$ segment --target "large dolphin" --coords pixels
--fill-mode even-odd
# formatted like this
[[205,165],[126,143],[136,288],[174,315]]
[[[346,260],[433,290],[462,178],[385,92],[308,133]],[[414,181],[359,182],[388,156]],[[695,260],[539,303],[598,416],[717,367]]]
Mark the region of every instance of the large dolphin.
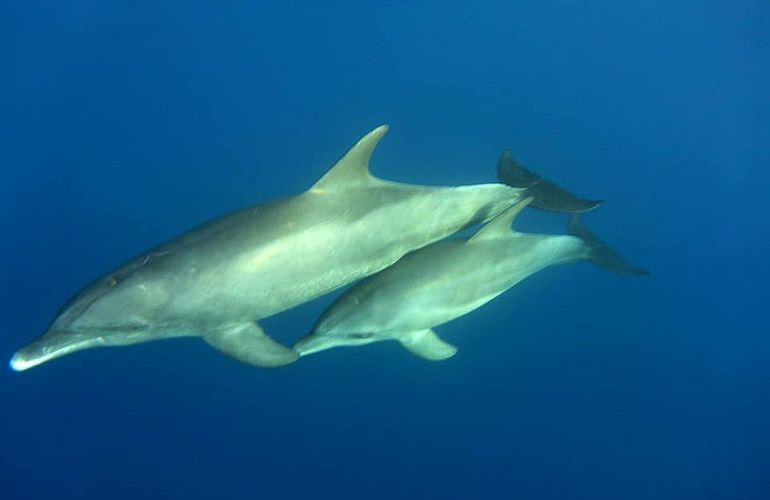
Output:
[[294,307],[391,265],[408,252],[438,240],[473,223],[492,218],[520,199],[521,190],[498,184],[451,187],[429,187],[390,182],[372,177],[369,172],[370,155],[389,128],[381,125],[362,138],[311,189],[293,197],[247,208],[211,221],[152,250],[96,281],[72,299],[42,337],[18,351],[9,362],[14,370],[24,370],[68,353],[93,347],[122,345],[180,336],[199,336],[218,350],[241,361],[259,366],[278,366],[297,360],[298,354],[270,339],[255,321]]
[[294,347],[302,356],[337,346],[356,346],[384,340],[396,340],[413,353],[430,360],[439,360],[454,356],[456,348],[442,340],[433,331],[434,327],[473,311],[537,271],[555,264],[587,259],[616,272],[632,275],[647,274],[644,270],[633,267],[589,232],[575,216],[570,225],[574,235],[548,235],[519,233],[511,229],[511,223],[521,210],[532,201],[531,197],[520,202],[483,227],[471,239],[456,239],[443,241],[409,254],[391,267],[362,281],[342,296],[323,313],[311,334],[298,342]]
[[602,200],[589,200],[580,198],[556,184],[527,169],[513,158],[510,151],[506,150],[501,155],[498,162],[498,179],[502,182],[513,187],[525,189],[525,196],[533,196],[531,206],[543,210],[554,212],[578,213],[592,210],[601,204]]

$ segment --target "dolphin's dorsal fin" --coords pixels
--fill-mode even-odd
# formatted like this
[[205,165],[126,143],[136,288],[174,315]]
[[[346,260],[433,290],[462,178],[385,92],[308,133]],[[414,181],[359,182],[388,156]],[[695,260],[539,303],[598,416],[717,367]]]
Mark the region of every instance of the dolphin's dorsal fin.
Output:
[[409,333],[400,340],[402,345],[412,353],[425,359],[434,361],[443,360],[453,356],[457,351],[456,347],[444,341],[437,336],[433,330],[429,329]]
[[389,128],[387,125],[381,125],[364,136],[318,181],[313,185],[312,189],[332,189],[342,186],[358,185],[370,182],[374,179],[369,172],[369,163],[371,155],[382,137],[386,134]]
[[527,197],[518,202],[514,205],[503,212],[481,228],[471,237],[469,241],[476,241],[488,239],[496,239],[508,236],[515,232],[511,227],[514,220],[524,208],[532,202],[533,197]]

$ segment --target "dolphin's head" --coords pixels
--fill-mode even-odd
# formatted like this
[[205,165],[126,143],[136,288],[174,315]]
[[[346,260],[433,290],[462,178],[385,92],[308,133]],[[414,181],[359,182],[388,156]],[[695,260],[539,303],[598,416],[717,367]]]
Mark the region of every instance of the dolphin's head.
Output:
[[141,282],[129,278],[129,266],[126,267],[91,284],[68,302],[45,334],[16,352],[9,363],[12,369],[21,371],[75,351],[101,346],[133,344],[147,339],[148,332],[152,330],[151,319],[154,311],[165,304],[166,297],[160,284],[145,280]]
[[367,344],[381,340],[386,340],[371,332],[350,332],[332,331],[334,332],[320,333],[314,332],[298,341],[294,346],[294,350],[298,352],[301,356],[307,355],[335,347],[346,346],[358,346]]
[[380,329],[366,316],[367,310],[364,304],[359,304],[354,300],[347,300],[345,296],[341,300],[334,304],[320,317],[311,334],[299,340],[294,346],[294,350],[303,356],[335,347],[364,345],[387,339]]
[[383,299],[383,289],[377,283],[378,274],[362,281],[342,295],[320,316],[313,328],[311,334],[301,339],[294,345],[294,349],[302,356],[325,350],[333,347],[366,345],[371,343],[395,338],[392,334],[394,317],[389,302]]

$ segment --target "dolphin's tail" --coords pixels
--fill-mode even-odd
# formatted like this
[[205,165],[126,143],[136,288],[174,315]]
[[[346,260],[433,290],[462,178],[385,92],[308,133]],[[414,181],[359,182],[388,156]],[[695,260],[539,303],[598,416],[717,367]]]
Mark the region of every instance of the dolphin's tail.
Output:
[[635,267],[631,264],[611,247],[607,245],[602,241],[592,232],[585,225],[578,214],[573,214],[568,225],[568,230],[571,235],[581,238],[589,247],[586,258],[601,267],[609,271],[621,274],[633,276],[641,276],[650,274],[647,270]]
[[602,200],[587,200],[578,197],[554,183],[544,179],[534,172],[527,169],[514,159],[509,151],[504,151],[501,155],[498,162],[498,179],[503,183],[513,187],[526,189],[525,196],[532,196],[534,199],[530,206],[547,211],[573,213],[585,212],[593,209],[601,204]]

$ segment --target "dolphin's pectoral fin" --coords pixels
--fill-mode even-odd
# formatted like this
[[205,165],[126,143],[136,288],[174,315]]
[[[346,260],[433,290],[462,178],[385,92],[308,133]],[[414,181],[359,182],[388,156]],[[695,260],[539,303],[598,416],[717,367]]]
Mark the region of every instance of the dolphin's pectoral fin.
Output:
[[435,361],[442,360],[452,357],[457,351],[456,347],[444,341],[437,336],[433,330],[428,329],[420,331],[413,332],[401,339],[401,344],[408,350],[414,354],[426,359]]
[[261,327],[256,322],[249,322],[226,326],[206,334],[202,337],[207,343],[221,352],[239,361],[249,364],[262,367],[275,367],[291,363],[297,360],[299,356],[295,351],[278,343],[265,334]]

